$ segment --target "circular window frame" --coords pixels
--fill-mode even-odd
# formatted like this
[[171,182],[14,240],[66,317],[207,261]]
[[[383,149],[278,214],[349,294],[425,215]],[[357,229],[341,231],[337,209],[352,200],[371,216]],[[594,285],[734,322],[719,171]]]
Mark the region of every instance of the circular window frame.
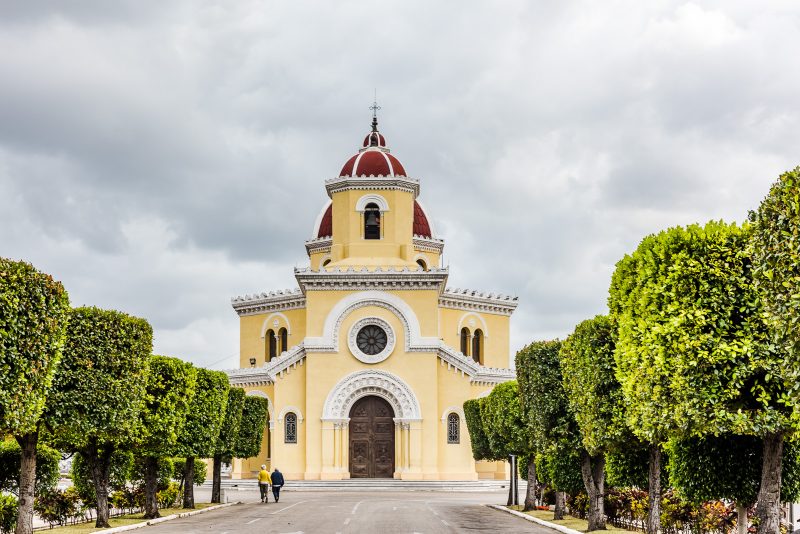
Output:
[[[364,363],[373,364],[381,362],[387,359],[394,350],[396,339],[393,328],[385,320],[375,317],[369,317],[357,321],[350,327],[348,338],[348,344],[350,351],[355,358]],[[376,354],[372,355],[367,354],[360,350],[357,343],[357,337],[362,328],[375,325],[379,327],[386,333],[387,341],[386,345],[383,350]]]

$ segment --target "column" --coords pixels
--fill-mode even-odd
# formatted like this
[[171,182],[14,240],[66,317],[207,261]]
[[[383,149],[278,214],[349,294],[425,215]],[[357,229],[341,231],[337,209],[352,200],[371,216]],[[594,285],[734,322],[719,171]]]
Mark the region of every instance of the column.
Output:
[[349,469],[349,419],[347,419],[342,422],[342,430],[341,434],[342,442],[342,446],[341,450],[342,454],[342,460],[341,464],[342,468],[342,478],[350,478]]
[[341,471],[341,438],[342,422],[335,422],[334,425],[334,470],[338,472]]
[[335,475],[334,460],[334,420],[322,420],[322,427],[321,453],[322,467],[320,478],[324,480],[329,480],[339,478]]
[[395,418],[395,438],[394,443],[395,467],[394,478],[400,478],[404,466],[403,462],[402,431],[402,424],[399,420]]

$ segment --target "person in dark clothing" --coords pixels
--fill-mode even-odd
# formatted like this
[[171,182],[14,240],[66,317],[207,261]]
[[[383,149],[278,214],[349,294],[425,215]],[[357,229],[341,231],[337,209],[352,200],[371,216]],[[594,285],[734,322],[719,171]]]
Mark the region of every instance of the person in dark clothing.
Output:
[[281,487],[284,485],[284,478],[281,472],[276,468],[273,472],[271,476],[272,486],[272,492],[276,503],[279,502],[279,496]]

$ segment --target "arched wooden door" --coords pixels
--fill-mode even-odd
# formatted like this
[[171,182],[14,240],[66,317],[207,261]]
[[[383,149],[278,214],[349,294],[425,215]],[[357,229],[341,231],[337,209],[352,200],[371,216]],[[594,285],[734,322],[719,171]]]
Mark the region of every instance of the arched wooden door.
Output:
[[386,400],[376,396],[368,396],[360,399],[355,403],[350,412],[349,435],[349,465],[351,478],[392,478],[394,473],[395,452],[394,441],[394,413],[392,408]]

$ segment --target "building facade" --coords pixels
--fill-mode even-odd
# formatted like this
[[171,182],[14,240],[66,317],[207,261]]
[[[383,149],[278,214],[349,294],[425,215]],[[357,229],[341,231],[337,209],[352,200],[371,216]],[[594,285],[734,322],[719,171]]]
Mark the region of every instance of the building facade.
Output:
[[509,323],[518,299],[498,294],[447,288],[448,269],[440,266],[444,242],[438,238],[419,199],[420,181],[408,175],[403,165],[390,151],[374,117],[371,129],[357,153],[348,159],[336,177],[324,182],[330,201],[322,209],[306,246],[310,265],[294,270],[299,288],[232,298],[232,306],[240,318],[240,369],[229,372],[230,383],[269,400],[269,421],[259,457],[234,461],[233,478],[253,478],[261,463],[280,468],[288,479],[398,478],[412,480],[468,480],[505,477],[504,462],[474,462],[462,409],[463,401],[485,395],[497,384],[514,378],[510,365]]

